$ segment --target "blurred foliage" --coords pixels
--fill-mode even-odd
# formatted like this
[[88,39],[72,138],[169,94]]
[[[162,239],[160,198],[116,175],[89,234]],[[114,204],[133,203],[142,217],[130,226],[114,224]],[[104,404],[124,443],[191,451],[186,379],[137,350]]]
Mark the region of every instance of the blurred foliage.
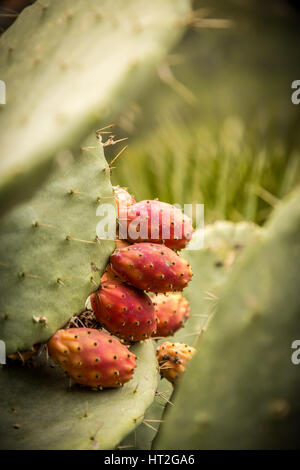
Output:
[[140,98],[129,106],[121,116],[114,116],[123,136],[129,136],[129,150],[119,160],[113,174],[113,182],[129,187],[138,199],[152,198],[156,197],[172,203],[205,203],[206,222],[225,218],[237,221],[244,219],[263,223],[274,205],[298,183],[300,178],[300,118],[299,107],[291,103],[291,82],[299,77],[300,52],[297,15],[290,2],[277,1],[273,2],[242,1],[234,0],[223,2],[214,0],[206,1],[195,2],[194,12],[185,36],[164,62],[157,66],[157,75]]

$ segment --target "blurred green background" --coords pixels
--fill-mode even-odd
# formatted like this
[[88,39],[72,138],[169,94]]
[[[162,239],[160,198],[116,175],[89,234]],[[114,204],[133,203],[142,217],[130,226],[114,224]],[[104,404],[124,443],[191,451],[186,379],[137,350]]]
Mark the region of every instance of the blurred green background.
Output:
[[[113,117],[117,126],[118,137],[129,136],[129,149],[120,158],[113,172],[113,183],[127,186],[137,199],[158,198],[171,203],[204,203],[206,222],[226,218],[234,221],[247,220],[263,223],[276,203],[299,182],[300,170],[300,112],[300,107],[291,103],[291,83],[300,76],[299,66],[300,62],[299,9],[296,2],[281,1],[199,0],[194,3],[194,11],[183,39],[170,53],[163,63],[157,66],[157,73],[137,101],[132,102],[122,114]],[[116,154],[116,147],[110,147],[107,153],[109,159]]]
[[[227,218],[234,221],[249,220],[262,224],[278,201],[300,182],[300,106],[291,104],[292,81],[300,78],[300,41],[299,32],[300,4],[295,0],[193,0],[193,10],[183,37],[161,64],[157,64],[156,73],[135,101],[131,101],[121,115],[111,107],[102,117],[101,125],[106,124],[106,120],[116,123],[115,133],[120,137],[129,137],[129,148],[118,161],[112,177],[113,183],[127,186],[137,200],[156,197],[171,203],[205,203],[206,222]],[[0,28],[3,32],[15,19],[18,12],[34,0],[4,0],[0,6]],[[107,157],[110,161],[121,147],[107,147]]]

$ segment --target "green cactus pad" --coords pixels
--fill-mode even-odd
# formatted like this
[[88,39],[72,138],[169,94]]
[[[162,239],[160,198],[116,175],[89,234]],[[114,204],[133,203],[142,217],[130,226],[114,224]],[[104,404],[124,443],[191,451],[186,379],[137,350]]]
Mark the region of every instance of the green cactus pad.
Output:
[[[190,302],[191,310],[191,316],[183,328],[178,331],[174,336],[164,339],[187,343],[191,345],[201,344],[199,340],[202,335],[202,328],[208,327],[208,320],[214,311],[217,304],[219,292],[227,279],[233,265],[240,257],[245,247],[257,242],[263,233],[263,229],[253,223],[241,222],[236,224],[226,221],[219,221],[205,227],[204,245],[202,249],[193,251],[185,250],[183,252],[185,258],[191,263],[194,275],[189,285],[182,293]],[[173,386],[163,378],[159,383],[156,397],[145,416],[147,425],[143,423],[121,443],[126,448],[149,449],[156,434],[152,427],[158,429],[161,425],[160,421],[164,419],[164,410],[172,396]],[[193,243],[201,236],[200,232],[194,232]],[[158,344],[164,341],[160,340]]]
[[140,450],[150,450],[152,446],[152,443],[158,431],[161,424],[163,412],[168,402],[170,402],[170,398],[173,388],[170,382],[164,379],[159,379],[157,390],[155,396],[155,398],[150,406],[145,413],[144,418],[142,423],[121,442],[120,447],[125,450],[135,449]]
[[[245,248],[258,242],[262,235],[263,229],[253,223],[245,222],[234,223],[229,221],[218,221],[205,227],[203,248],[198,250],[184,250],[184,256],[191,264],[193,271],[193,276],[192,280],[182,294],[190,301],[191,315],[184,328],[179,330],[174,337],[175,341],[184,342],[193,345],[197,342],[197,338],[201,333],[202,329],[207,323],[208,319],[215,310],[222,287],[226,281],[233,267],[239,260]],[[200,231],[196,231],[194,235],[192,243],[194,244],[201,235]]]
[[138,356],[137,367],[133,379],[119,389],[109,389],[97,392],[74,384],[69,389],[69,379],[65,377],[58,366],[53,366],[52,362],[41,361],[35,360],[36,367],[21,366],[16,364],[3,366],[0,370],[1,397],[0,410],[1,417],[0,432],[0,449],[112,449],[119,444],[123,437],[140,423],[147,408],[153,400],[157,383],[156,361],[153,345],[150,340],[132,347],[132,351]]
[[169,408],[166,414],[166,422],[161,428],[155,447],[162,449],[264,449],[299,448],[299,436],[300,406],[299,402],[300,380],[299,368],[291,362],[293,340],[299,339],[300,319],[299,273],[300,257],[300,190],[276,210],[260,242],[245,251],[243,258],[230,275],[216,313],[208,330],[204,336],[198,351],[180,384],[174,398],[175,408]]
[[[72,317],[84,309],[86,297],[98,286],[99,276],[104,270],[115,245],[113,241],[95,241],[97,224],[101,219],[96,213],[98,205],[113,201],[109,170],[103,152],[103,146],[98,142],[89,142],[98,147],[93,150],[84,151],[75,159],[70,152],[61,153],[56,162],[57,169],[42,188],[38,190],[32,199],[12,210],[2,218],[0,230],[0,262],[1,278],[0,301],[0,337],[6,344],[7,354],[29,349],[33,345],[47,340]],[[115,212],[109,214],[112,224],[115,223]],[[95,272],[95,265],[99,272]]]
[[189,9],[189,0],[148,1],[144,0],[115,1],[113,5],[110,0],[90,0],[87,4],[86,0],[40,0],[24,10],[10,28],[0,38],[0,59],[1,79],[5,81],[7,92],[6,104],[0,107],[1,150],[0,163],[0,213],[33,192],[50,170],[50,161],[58,150],[78,144],[99,120],[103,121],[119,112],[136,94],[148,76],[176,38],[181,34],[184,24],[182,20]]

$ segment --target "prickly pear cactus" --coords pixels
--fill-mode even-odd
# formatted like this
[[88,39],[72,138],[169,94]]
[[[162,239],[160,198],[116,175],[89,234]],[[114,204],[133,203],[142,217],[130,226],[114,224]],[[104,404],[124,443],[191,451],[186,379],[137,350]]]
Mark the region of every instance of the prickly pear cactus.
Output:
[[[1,278],[0,301],[0,338],[5,342],[8,354],[29,349],[33,345],[47,340],[74,315],[83,310],[86,297],[97,287],[101,275],[115,246],[113,241],[96,240],[96,226],[100,219],[96,212],[101,204],[108,201],[112,194],[109,171],[101,142],[88,142],[98,148],[83,152],[76,158],[69,152],[61,153],[56,162],[56,169],[51,177],[35,195],[31,200],[18,206],[2,218],[0,230],[0,262]],[[113,210],[108,216],[113,224],[115,220],[115,215]]]
[[[276,210],[260,242],[246,250],[239,264],[233,269],[209,329],[204,336],[198,351],[180,384],[174,398],[175,408],[169,408],[155,444],[156,449],[208,449],[299,448],[299,431],[300,407],[299,403],[300,377],[298,367],[291,362],[292,343],[296,339],[300,328],[299,312],[300,308],[299,285],[298,279],[300,259],[300,190]],[[177,434],[178,429],[184,430]]]
[[110,0],[90,0],[87,4],[86,0],[40,0],[24,10],[10,28],[0,38],[0,59],[1,79],[5,81],[7,92],[6,105],[1,106],[0,113],[1,145],[0,168],[0,213],[4,211],[33,192],[50,170],[50,161],[58,150],[79,144],[101,117],[102,122],[122,109],[127,102],[133,99],[145,80],[174,41],[182,32],[184,25],[184,15],[189,11],[189,0],[148,1],[144,0],[115,1],[112,8]]
[[126,434],[133,430],[143,419],[145,411],[153,400],[157,384],[156,360],[152,341],[146,341],[135,346],[130,350],[137,355],[137,367],[132,380],[119,389],[108,389],[97,393],[74,384],[69,388],[68,380],[63,374],[58,366],[53,367],[53,363],[44,359],[35,361],[35,367],[22,366],[18,364],[2,366],[0,373],[1,398],[0,405],[1,422],[0,427],[0,448],[5,449],[114,449]]
[[[225,283],[232,268],[238,261],[245,248],[258,242],[262,235],[263,229],[256,225],[248,222],[234,223],[226,221],[219,221],[205,227],[204,247],[199,250],[183,250],[184,257],[191,263],[194,275],[188,287],[183,291],[183,295],[190,301],[191,315],[184,327],[173,336],[172,340],[186,343],[197,347],[201,345],[202,335],[212,317],[217,305],[220,291]],[[172,408],[172,385],[164,379],[160,379],[155,399],[146,413],[144,422],[121,443],[126,448],[149,449],[164,418],[164,410],[166,406]],[[202,233],[195,231],[192,243],[196,243]]]

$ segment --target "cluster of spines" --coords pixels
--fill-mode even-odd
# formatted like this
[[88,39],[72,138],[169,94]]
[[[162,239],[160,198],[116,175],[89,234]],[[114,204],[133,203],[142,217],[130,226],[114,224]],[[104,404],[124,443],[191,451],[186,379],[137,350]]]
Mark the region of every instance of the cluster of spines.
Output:
[[184,372],[186,368],[188,363],[196,351],[193,347],[183,343],[173,343],[166,341],[160,345],[157,349],[157,358],[160,370],[161,376],[169,381],[174,384],[180,377]]

